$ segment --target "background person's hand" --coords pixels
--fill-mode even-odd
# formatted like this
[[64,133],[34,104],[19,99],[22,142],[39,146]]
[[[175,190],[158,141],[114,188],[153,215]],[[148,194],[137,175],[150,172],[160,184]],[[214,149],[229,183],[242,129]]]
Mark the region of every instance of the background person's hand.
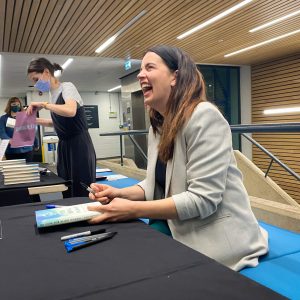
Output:
[[92,205],[88,206],[88,209],[92,211],[97,211],[102,213],[102,214],[93,218],[88,221],[90,224],[94,224],[102,222],[109,222],[124,221],[137,218],[136,217],[135,210],[134,208],[137,202],[126,199],[120,198],[113,198],[115,199],[111,200],[109,204],[96,207]]
[[108,203],[115,198],[119,196],[120,196],[120,189],[115,188],[108,185],[102,184],[93,183],[89,186],[94,190],[95,194],[89,193],[89,197],[91,200],[98,201],[103,204],[107,204]]

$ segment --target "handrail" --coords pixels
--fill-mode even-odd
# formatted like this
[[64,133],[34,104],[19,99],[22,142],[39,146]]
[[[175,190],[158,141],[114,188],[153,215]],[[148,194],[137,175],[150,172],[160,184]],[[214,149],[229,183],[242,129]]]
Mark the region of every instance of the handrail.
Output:
[[232,132],[244,133],[263,132],[300,132],[300,123],[296,122],[294,122],[289,123],[276,123],[256,124],[250,124],[230,125],[230,127]]
[[[248,124],[230,125],[231,130],[232,132],[241,134],[243,136],[256,146],[271,158],[271,160],[265,175],[267,177],[272,165],[273,161],[277,162],[280,166],[297,179],[300,180],[300,176],[286,165],[282,162],[275,156],[261,145],[248,135],[244,133],[265,132],[300,132],[300,122],[291,122],[289,123],[276,123],[254,124]],[[120,140],[121,164],[123,167],[123,155],[122,136],[128,135],[130,139],[134,145],[147,162],[147,156],[140,147],[132,136],[135,135],[140,135],[147,134],[148,130],[144,130],[137,130],[121,131],[115,132],[101,133],[100,136],[113,136],[120,135]]]
[[300,180],[300,176],[291,169],[286,165],[283,163],[275,156],[261,145],[256,141],[249,136],[243,133],[240,134],[243,136],[256,146],[271,158],[271,161],[265,175],[266,178],[271,168],[273,161],[277,162],[280,166],[284,168],[286,171],[299,180]]
[[101,136],[119,136],[120,140],[120,152],[121,162],[121,166],[123,166],[123,144],[122,137],[124,136],[128,136],[133,144],[140,153],[142,156],[146,161],[147,163],[147,157],[143,150],[142,149],[138,144],[132,135],[139,135],[148,134],[148,130],[127,130],[129,131],[124,131],[110,132],[98,134]]
[[283,163],[275,156],[256,141],[248,135],[244,133],[263,132],[300,132],[300,123],[294,122],[289,123],[277,123],[255,124],[253,125],[251,124],[231,125],[231,131],[234,132],[239,133],[247,139],[261,150],[271,158],[271,160],[267,170],[264,177],[267,177],[272,165],[273,161],[276,162],[290,174],[298,180],[300,180],[300,176],[286,165]]

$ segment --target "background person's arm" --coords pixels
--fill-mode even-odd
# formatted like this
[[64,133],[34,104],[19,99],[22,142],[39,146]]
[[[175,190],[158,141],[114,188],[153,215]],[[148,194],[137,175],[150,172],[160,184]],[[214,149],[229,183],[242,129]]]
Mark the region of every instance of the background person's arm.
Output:
[[36,119],[37,124],[42,126],[49,127],[53,127],[53,123],[51,119],[39,118]]

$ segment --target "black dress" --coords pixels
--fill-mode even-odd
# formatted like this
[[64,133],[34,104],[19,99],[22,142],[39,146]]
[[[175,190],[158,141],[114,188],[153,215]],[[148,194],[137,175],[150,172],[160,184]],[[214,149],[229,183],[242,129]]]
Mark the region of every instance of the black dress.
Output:
[[[91,138],[89,134],[84,108],[85,107],[77,105],[77,111],[75,117],[64,117],[52,112],[51,113],[54,128],[59,138],[58,149],[57,168],[58,176],[59,176],[66,180],[72,180],[72,192],[74,197],[81,196],[88,196],[88,192],[80,185],[80,181],[90,186],[90,183],[95,182],[96,170],[96,157],[95,152]],[[65,103],[61,92],[55,104],[66,104]]]

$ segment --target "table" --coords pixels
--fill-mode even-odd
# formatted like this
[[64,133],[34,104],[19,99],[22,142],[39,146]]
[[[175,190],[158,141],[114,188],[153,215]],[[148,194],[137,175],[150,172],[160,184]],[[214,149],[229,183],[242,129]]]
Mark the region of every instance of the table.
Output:
[[[4,180],[3,175],[4,174],[0,173],[0,206],[22,204],[30,202],[40,202],[39,193],[46,192],[60,192],[64,191],[68,189],[68,195],[71,196],[71,181],[67,181],[58,176],[54,173],[50,171],[45,174],[47,175],[41,175],[41,179],[40,182],[28,183],[19,184],[11,185],[4,185]],[[43,167],[46,165],[40,165]]]
[[[0,207],[0,215],[3,237],[0,241],[0,268],[1,272],[0,289],[0,299],[44,299],[99,299],[103,300],[126,299],[152,300],[201,299],[283,299],[283,297],[251,280],[219,264],[205,256],[156,231],[140,221],[95,225],[92,229],[105,228],[109,231],[119,232],[114,238],[68,254],[60,240],[62,235],[83,231],[93,226],[81,222],[49,228],[43,232],[39,232],[35,227],[34,211],[45,207],[39,203],[32,203],[24,205]],[[84,197],[64,199],[54,202],[62,205],[83,203],[90,200]]]

